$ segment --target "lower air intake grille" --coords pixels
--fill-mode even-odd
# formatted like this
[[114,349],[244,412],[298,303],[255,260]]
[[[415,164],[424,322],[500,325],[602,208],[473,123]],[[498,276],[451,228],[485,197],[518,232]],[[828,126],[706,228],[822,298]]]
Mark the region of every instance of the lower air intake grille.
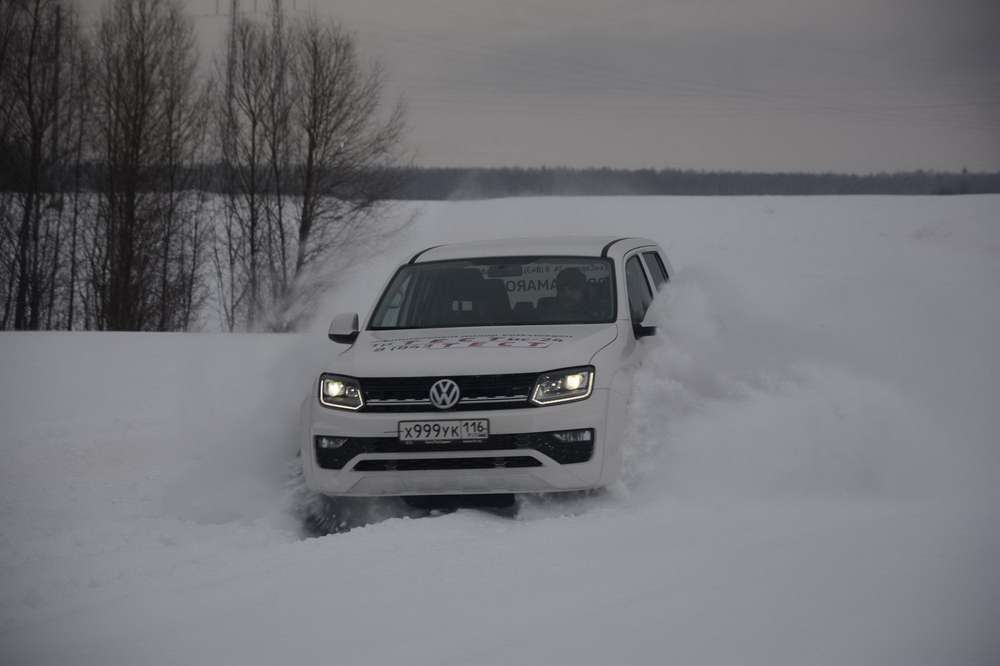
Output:
[[[377,453],[418,453],[488,451],[508,451],[516,449],[528,449],[540,452],[560,464],[582,463],[590,460],[594,450],[594,431],[590,430],[590,440],[573,443],[560,442],[552,432],[509,434],[495,434],[484,440],[440,442],[402,442],[394,437],[366,437],[344,438],[338,448],[325,448],[319,445],[324,436],[315,436],[314,449],[318,465],[324,469],[342,469],[358,455]],[[353,468],[361,471],[365,470],[362,466],[366,461]],[[504,459],[517,457],[509,456]]]
[[353,468],[357,471],[409,471],[432,470],[473,469],[511,468],[537,467],[542,465],[539,461],[529,456],[517,456],[513,457],[457,458],[423,459],[383,460],[365,460],[360,462]]

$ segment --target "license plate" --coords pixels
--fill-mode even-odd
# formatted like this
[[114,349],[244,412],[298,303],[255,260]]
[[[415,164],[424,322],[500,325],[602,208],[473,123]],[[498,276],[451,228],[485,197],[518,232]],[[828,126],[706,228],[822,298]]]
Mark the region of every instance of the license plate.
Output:
[[423,442],[462,440],[483,440],[489,438],[489,419],[457,419],[455,420],[409,421],[398,422],[398,440],[405,442]]

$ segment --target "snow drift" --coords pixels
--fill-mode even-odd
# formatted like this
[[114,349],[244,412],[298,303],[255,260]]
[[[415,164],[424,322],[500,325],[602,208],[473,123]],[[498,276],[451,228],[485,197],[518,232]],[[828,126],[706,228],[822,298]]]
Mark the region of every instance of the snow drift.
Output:
[[[0,663],[266,663],[319,660],[336,663],[507,663],[996,664],[1000,655],[995,629],[1000,613],[997,381],[1000,371],[995,339],[1000,326],[1000,197],[862,198],[546,199],[423,205],[417,222],[369,269],[344,276],[310,331],[301,335],[5,334],[0,344]],[[514,520],[471,510],[422,518],[391,500],[347,507],[341,527],[370,526],[304,541],[292,510],[300,492],[289,473],[297,408],[333,349],[323,334],[330,314],[365,309],[394,261],[435,242],[502,235],[606,232],[608,224],[661,242],[677,270],[669,292],[655,304],[661,327],[636,382],[625,478],[603,494],[526,498]]]

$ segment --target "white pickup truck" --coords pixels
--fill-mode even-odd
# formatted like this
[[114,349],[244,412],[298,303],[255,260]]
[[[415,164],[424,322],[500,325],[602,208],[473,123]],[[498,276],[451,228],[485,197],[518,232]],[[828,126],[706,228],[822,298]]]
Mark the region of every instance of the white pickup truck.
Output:
[[643,340],[656,331],[643,321],[653,297],[668,281],[672,271],[663,250],[649,239],[566,237],[503,240],[436,246],[419,252],[392,274],[363,329],[356,313],[336,316],[328,335],[338,346],[301,407],[301,451],[307,487],[330,496],[358,496],[546,492],[599,488],[614,483],[621,471],[621,442],[627,417],[626,407]]

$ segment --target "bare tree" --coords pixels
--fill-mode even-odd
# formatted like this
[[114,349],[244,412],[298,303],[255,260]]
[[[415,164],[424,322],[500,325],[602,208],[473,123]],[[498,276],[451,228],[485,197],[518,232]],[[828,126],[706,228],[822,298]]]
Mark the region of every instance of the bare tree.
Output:
[[315,17],[296,26],[294,64],[292,125],[298,137],[297,154],[302,192],[301,208],[297,222],[297,246],[294,267],[286,274],[279,317],[288,324],[303,303],[314,295],[301,280],[312,265],[335,250],[380,233],[375,224],[385,211],[386,201],[399,189],[398,166],[405,111],[400,101],[386,113],[382,111],[384,88],[384,70],[378,62],[365,67],[359,56],[356,38],[334,21],[319,21]]
[[14,105],[14,100],[11,87],[12,83],[11,78],[16,56],[15,52],[17,29],[20,23],[18,14],[21,7],[12,0],[1,0],[0,5],[0,87],[6,93],[0,96],[0,146],[7,148],[7,144],[12,110]]
[[217,68],[227,85],[216,111],[226,180],[226,215],[219,227],[214,254],[221,309],[227,327],[287,329],[293,325],[321,285],[303,277],[323,259],[382,231],[376,223],[399,183],[396,177],[404,115],[402,103],[383,111],[384,75],[378,63],[367,67],[360,58],[355,37],[332,21],[311,20],[287,25],[278,0],[274,1],[269,25],[240,16],[235,4],[226,57]]
[[158,313],[156,328],[161,331],[186,329],[190,326],[200,281],[205,240],[205,196],[194,191],[203,185],[198,181],[199,171],[194,167],[202,160],[208,113],[210,89],[198,83],[196,74],[198,60],[193,31],[185,18],[178,11],[168,14],[169,25],[166,48],[171,57],[161,70],[157,85],[162,96],[162,142],[158,164],[161,183],[157,221],[160,228]]
[[6,193],[0,224],[0,267],[3,271],[3,309],[0,324],[18,329],[36,329],[53,326],[57,292],[58,265],[63,251],[63,228],[62,165],[68,149],[65,130],[80,112],[66,92],[70,82],[69,73],[79,46],[79,30],[75,13],[60,0],[5,0],[0,6],[0,120],[0,188]]
[[92,208],[91,200],[83,190],[83,169],[91,122],[91,101],[90,88],[93,70],[93,56],[89,42],[81,40],[76,47],[69,74],[69,101],[76,111],[67,129],[67,138],[70,142],[71,156],[69,160],[71,172],[69,189],[72,203],[70,212],[68,260],[67,273],[65,277],[66,297],[65,329],[72,330],[76,327],[77,299],[80,290],[81,275],[80,268],[83,218],[88,218]]
[[264,123],[264,132],[269,168],[269,191],[268,204],[265,208],[267,222],[266,229],[266,254],[268,261],[269,298],[272,303],[281,297],[290,259],[292,239],[288,233],[288,199],[292,173],[291,156],[295,140],[291,123],[292,99],[291,81],[292,67],[289,41],[296,38],[287,28],[280,0],[272,0],[271,22],[269,35],[270,65],[272,74],[267,92],[268,105]]
[[203,200],[192,188],[191,176],[203,142],[205,91],[196,80],[197,55],[192,25],[177,0],[112,0],[102,17],[97,36],[95,117],[100,148],[101,167],[99,206],[89,260],[95,326],[113,330],[172,330],[190,324],[190,317],[181,313],[191,291],[189,261],[202,253],[203,232],[192,235],[191,228],[202,226]]
[[2,0],[0,4],[0,309],[0,331],[8,329],[12,316],[13,300],[17,285],[17,237],[14,210],[14,180],[18,162],[16,145],[10,135],[15,103],[13,80],[17,55],[15,51],[17,30],[20,21],[19,6],[12,1]]
[[[263,307],[265,217],[268,171],[265,122],[270,108],[269,92],[273,83],[272,63],[266,27],[234,14],[226,60],[219,66],[225,82],[225,93],[218,110],[222,164],[225,174],[226,209],[222,232],[215,249],[216,269],[225,321],[231,330],[241,323],[253,327]],[[232,11],[238,12],[235,2]]]

